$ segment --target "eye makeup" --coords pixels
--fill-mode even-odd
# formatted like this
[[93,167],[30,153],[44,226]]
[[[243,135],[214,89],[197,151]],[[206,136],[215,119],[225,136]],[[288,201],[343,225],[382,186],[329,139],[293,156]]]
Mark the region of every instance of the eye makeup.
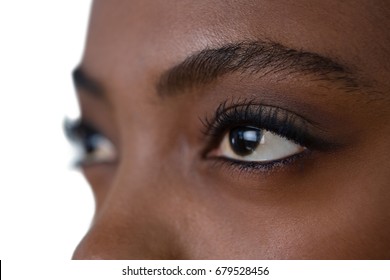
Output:
[[[263,168],[266,166],[287,164],[313,151],[330,151],[338,145],[324,138],[323,134],[318,124],[312,122],[297,114],[282,108],[258,103],[256,100],[227,100],[221,103],[217,108],[212,118],[200,119],[205,128],[203,132],[208,140],[208,145],[202,154],[204,158],[210,158],[222,160],[228,162],[233,165],[241,165],[247,168]],[[305,148],[304,152],[283,159],[267,162],[250,162],[222,157],[210,156],[211,152],[217,148],[221,143],[223,137],[238,127],[254,127],[263,130],[269,131],[281,137]]]

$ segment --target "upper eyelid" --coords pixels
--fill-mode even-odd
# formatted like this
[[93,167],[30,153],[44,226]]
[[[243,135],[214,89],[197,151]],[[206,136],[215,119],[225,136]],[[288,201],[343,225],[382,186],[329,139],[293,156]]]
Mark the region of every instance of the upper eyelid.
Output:
[[225,100],[224,102],[220,103],[216,110],[214,114],[211,118],[207,117],[203,119],[199,118],[204,127],[203,131],[202,131],[204,135],[209,135],[214,123],[218,121],[218,119],[225,114],[233,110],[237,110],[246,107],[246,110],[250,110],[251,108],[256,107],[259,109],[264,108],[271,111],[275,110],[276,111],[282,112],[290,116],[295,117],[304,124],[306,124],[322,132],[327,132],[324,128],[320,126],[320,124],[312,120],[310,120],[301,115],[297,113],[284,108],[259,102],[255,99],[246,99],[242,100]]
[[89,122],[81,118],[78,118],[74,120],[71,120],[67,118],[65,118],[63,124],[63,126],[65,134],[70,141],[78,141],[78,138],[80,138],[79,132],[81,132],[77,130],[83,129],[87,129],[96,133],[98,133],[106,137],[103,133],[92,124]]
[[[255,100],[255,99],[251,99],[248,101],[243,101],[239,103],[234,103],[234,101],[231,101],[227,100],[219,105],[216,112],[214,117],[217,117],[217,115],[222,114],[234,109],[234,108],[245,107],[250,107],[255,106],[277,110],[280,110],[297,117],[303,121],[311,125],[312,126],[317,127],[321,129],[319,124],[317,122],[308,119],[298,113],[289,110],[284,108],[272,105],[269,105],[265,103],[261,103]],[[231,104],[227,106],[228,102],[231,102]]]

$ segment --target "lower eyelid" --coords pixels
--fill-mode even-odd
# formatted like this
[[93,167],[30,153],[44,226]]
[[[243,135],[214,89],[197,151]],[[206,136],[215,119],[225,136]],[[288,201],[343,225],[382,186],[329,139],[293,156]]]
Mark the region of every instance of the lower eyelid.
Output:
[[206,160],[212,161],[215,165],[215,167],[227,167],[230,171],[243,173],[241,172],[250,173],[270,173],[283,170],[294,165],[298,161],[305,158],[310,157],[313,151],[306,149],[300,153],[278,160],[266,162],[244,161],[237,160],[229,158],[223,157],[214,156],[206,157]]

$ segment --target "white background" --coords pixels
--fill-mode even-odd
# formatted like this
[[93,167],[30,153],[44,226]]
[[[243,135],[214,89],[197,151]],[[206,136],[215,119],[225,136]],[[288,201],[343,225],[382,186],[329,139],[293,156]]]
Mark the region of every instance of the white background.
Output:
[[[63,118],[67,115],[74,116],[78,114],[70,73],[81,58],[85,38],[90,6],[90,0],[0,0],[0,186],[0,258],[2,262],[2,273],[5,279],[127,279],[120,272],[128,265],[134,267],[147,266],[151,268],[166,266],[174,268],[177,264],[188,268],[205,267],[213,271],[219,266],[270,266],[270,276],[262,279],[312,279],[316,275],[315,279],[389,279],[390,269],[389,262],[315,262],[247,261],[235,262],[217,261],[207,262],[203,261],[107,262],[97,264],[96,261],[78,262],[68,262],[76,245],[87,230],[93,214],[93,201],[91,191],[80,174],[71,169],[72,151],[64,136],[62,128]],[[207,277],[176,277],[180,279],[216,279],[211,272]],[[233,279],[260,279],[259,276],[238,276]],[[141,279],[151,279],[151,277],[135,277]],[[168,279],[173,278],[168,276],[156,278]],[[217,279],[232,279],[228,276]]]
[[0,260],[22,259],[37,259],[66,260],[71,258],[74,248],[87,230],[93,214],[94,205],[90,190],[79,172],[72,170],[72,149],[65,139],[62,128],[63,118],[67,115],[75,116],[78,112],[70,73],[81,58],[89,15],[90,0],[7,0],[0,0],[0,194]]

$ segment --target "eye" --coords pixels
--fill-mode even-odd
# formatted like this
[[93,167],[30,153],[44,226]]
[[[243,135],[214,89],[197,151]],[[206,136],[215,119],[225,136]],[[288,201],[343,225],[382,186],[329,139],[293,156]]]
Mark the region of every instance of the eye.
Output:
[[303,152],[305,148],[289,140],[270,131],[250,126],[240,126],[229,130],[223,137],[220,146],[211,153],[215,156],[242,161],[260,162],[271,162],[281,160]]
[[96,129],[90,124],[82,120],[70,121],[66,120],[64,125],[66,134],[71,143],[73,143],[76,149],[77,156],[76,163],[83,165],[87,165],[105,163],[114,163],[117,159],[117,151],[115,147],[111,141],[105,136]]

